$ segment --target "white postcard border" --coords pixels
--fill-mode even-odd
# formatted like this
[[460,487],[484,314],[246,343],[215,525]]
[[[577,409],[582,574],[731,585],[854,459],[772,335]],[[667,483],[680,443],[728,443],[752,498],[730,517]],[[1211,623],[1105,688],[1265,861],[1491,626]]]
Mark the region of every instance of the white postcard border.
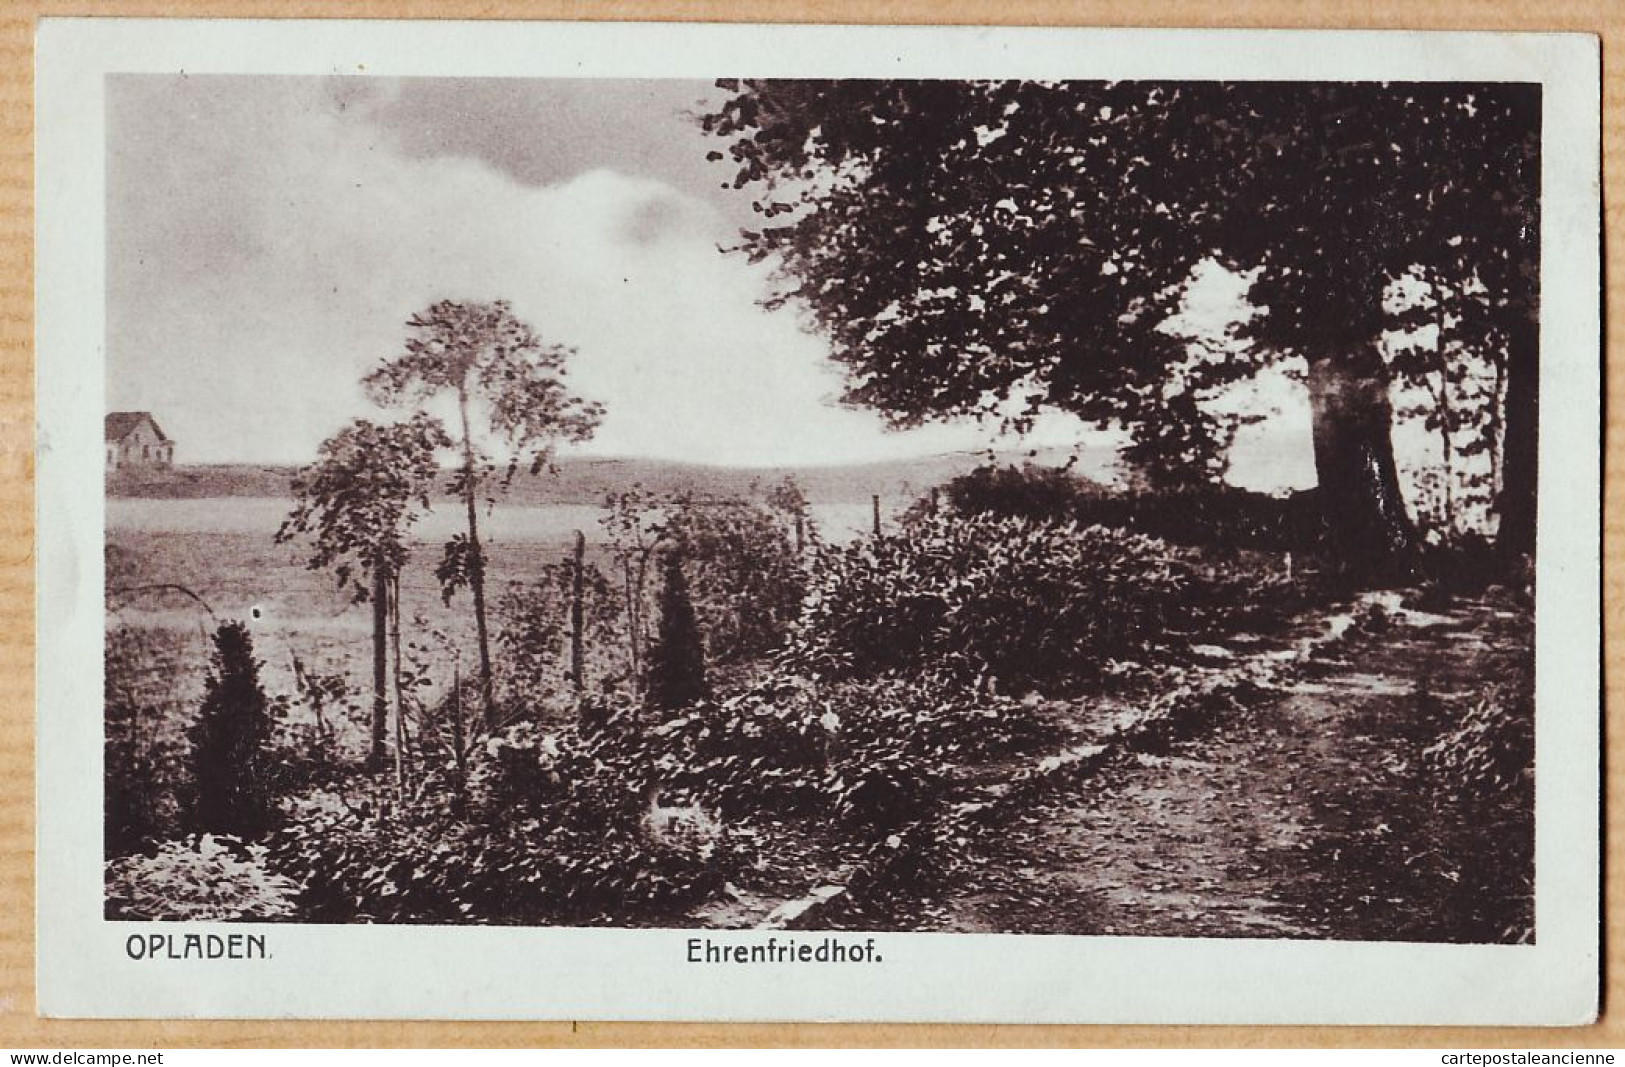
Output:
[[[1599,44],[1589,36],[1287,31],[1172,31],[634,24],[42,19],[37,52],[38,1003],[47,1016],[188,1017],[1478,1024],[1581,1024],[1596,1015],[1599,959],[1600,529]],[[103,80],[108,72],[610,77],[821,76],[1537,81],[1544,84],[1540,548],[1538,561],[1537,944],[1527,947],[1283,941],[943,934],[876,934],[881,964],[715,965],[685,963],[689,937],[755,945],[767,932],[116,923],[104,921],[101,861],[104,197]],[[270,958],[247,961],[131,960],[126,938],[150,933],[263,933]],[[822,933],[775,934],[816,943]]]

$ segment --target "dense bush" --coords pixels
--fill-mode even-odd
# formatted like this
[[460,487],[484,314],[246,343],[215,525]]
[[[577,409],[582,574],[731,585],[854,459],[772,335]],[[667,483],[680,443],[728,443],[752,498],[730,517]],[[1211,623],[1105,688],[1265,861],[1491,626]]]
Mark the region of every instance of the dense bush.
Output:
[[882,794],[907,788],[913,801],[929,805],[944,777],[965,764],[1038,747],[1053,738],[1054,728],[1032,705],[1004,697],[978,695],[951,678],[893,675],[821,685],[792,675],[771,674],[751,689],[723,700],[703,702],[666,719],[637,728],[625,723],[593,742],[593,758],[601,765],[620,766],[629,777],[644,773],[732,817],[762,811],[785,813],[838,811],[858,821],[884,822],[893,817],[882,809],[901,807],[882,800]]
[[104,857],[113,857],[139,851],[166,835],[155,760],[140,734],[140,709],[110,702],[106,706],[107,732],[104,748]]
[[1493,541],[1479,534],[1460,534],[1447,543],[1429,542],[1423,546],[1417,565],[1418,574],[1423,580],[1420,600],[1423,607],[1436,609],[1448,603],[1454,596],[1479,596],[1491,585],[1500,584],[1516,592],[1528,592],[1532,587],[1533,574],[1526,571],[1526,560],[1509,558],[1499,550]]
[[1160,640],[1187,600],[1193,573],[1187,561],[1158,541],[1118,529],[1000,517],[942,515],[922,520],[899,535],[868,539],[829,553],[816,576],[790,647],[790,663],[824,677],[866,676],[891,669],[942,669],[964,678],[989,673],[1002,681],[1022,684],[1095,669],[1108,658],[1134,654]]
[[562,796],[564,789],[561,764],[564,756],[557,736],[530,722],[520,722],[504,728],[487,738],[475,752],[467,785],[475,813],[491,821],[498,821],[530,813]]
[[1144,491],[1084,497],[1075,515],[1079,522],[1121,526],[1180,545],[1276,552],[1315,552],[1324,533],[1320,509],[1314,490],[1278,497],[1227,486],[1199,486],[1180,490]]
[[215,633],[210,672],[200,713],[190,732],[193,782],[192,825],[197,831],[224,834],[255,840],[264,834],[277,821],[275,767],[271,746],[273,727],[270,702],[258,679],[260,668],[247,627],[234,621],[221,625]]
[[1493,663],[1495,680],[1477,700],[1438,698],[1433,703],[1431,721],[1440,731],[1436,740],[1423,751],[1421,764],[1433,793],[1433,818],[1439,840],[1432,842],[1450,888],[1441,903],[1439,922],[1454,932],[1452,937],[1473,942],[1530,942],[1534,937],[1535,896],[1534,705],[1532,672],[1526,659],[1521,667]]
[[902,742],[907,749],[944,767],[953,767],[1039,747],[1053,739],[1055,726],[1043,717],[1035,703],[1006,696],[974,693],[948,676],[891,674],[856,682],[831,685],[823,702],[830,709],[843,746],[850,756],[856,750]]
[[288,879],[269,871],[264,864],[264,847],[248,846],[233,838],[204,835],[189,840],[164,842],[152,856],[135,855],[109,860],[105,867],[106,905],[108,919],[198,921],[268,920],[294,918],[296,886]]
[[623,774],[694,797],[729,817],[755,811],[816,811],[823,802],[825,773],[835,720],[823,712],[810,685],[795,679],[774,677],[727,699],[706,701],[650,721],[636,721],[624,714],[613,718],[607,728],[591,740],[591,758],[601,766],[621,768]]
[[[410,802],[336,800],[307,803],[305,812],[272,837],[269,859],[276,870],[299,883],[297,902],[303,916],[316,921],[542,924],[636,921],[640,915],[676,913],[712,894],[730,872],[719,842],[696,848],[677,847],[651,836],[639,821],[645,810],[631,784],[572,744],[552,772],[530,780],[548,781],[549,794],[493,811],[494,797],[483,797],[487,818],[457,818],[438,798],[447,795],[433,782]],[[512,758],[528,746],[523,740],[511,740]]]
[[[680,497],[669,507],[665,537],[681,549],[685,573],[710,657],[720,665],[749,661],[779,647],[796,617],[805,591],[805,577],[792,536],[786,531],[784,519],[767,506],[745,498],[707,499]],[[806,506],[782,486],[774,498],[782,509]]]
[[104,668],[104,815],[105,855],[109,857],[144,850],[152,843],[183,832],[184,798],[189,786],[189,746],[185,732],[197,709],[187,690],[185,665],[195,653],[185,634],[127,626],[112,626],[106,632]]
[[910,747],[906,739],[887,739],[856,751],[848,750],[846,758],[833,768],[829,784],[836,816],[848,824],[887,830],[897,829],[926,817],[933,811],[943,789],[942,769]]
[[[562,709],[574,693],[570,652],[572,603],[575,581],[574,555],[543,566],[539,575],[531,581],[510,583],[495,605],[496,643],[496,683],[499,701],[511,717],[551,701]],[[583,690],[589,694],[613,689],[622,684],[627,670],[622,596],[597,564],[585,561],[582,570]]]
[[1020,467],[985,465],[949,481],[943,488],[942,496],[951,508],[963,515],[985,514],[1013,518],[1064,520],[1074,518],[1086,499],[1104,495],[1106,488],[1073,474],[1067,468],[1026,464]]
[[673,710],[697,703],[710,693],[706,673],[706,654],[703,637],[690,594],[681,554],[677,549],[668,549],[660,558],[662,581],[658,602],[659,611],[656,637],[650,648],[645,701],[650,708]]
[[391,817],[293,826],[279,834],[272,860],[301,883],[298,900],[302,913],[314,921],[540,924],[636,921],[640,915],[678,911],[705,898],[719,885],[724,872],[696,856],[657,849],[638,834],[616,826],[561,828],[529,817],[498,825],[427,821],[408,811]]

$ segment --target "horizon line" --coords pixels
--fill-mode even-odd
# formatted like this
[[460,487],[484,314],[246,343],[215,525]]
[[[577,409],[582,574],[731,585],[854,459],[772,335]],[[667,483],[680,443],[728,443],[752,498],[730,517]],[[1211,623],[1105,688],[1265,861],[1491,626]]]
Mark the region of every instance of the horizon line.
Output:
[[[811,460],[762,463],[726,463],[665,457],[648,454],[571,454],[557,457],[555,461],[579,463],[616,463],[639,462],[666,464],[670,466],[721,470],[834,469],[907,463],[956,457],[971,457],[980,455],[1013,456],[1020,453],[1029,458],[1044,454],[1091,451],[1094,447],[1083,445],[1073,447],[1047,446],[984,449],[951,449],[904,456],[843,461]],[[241,467],[269,469],[298,469],[309,465],[315,459],[302,461],[236,459],[198,462],[176,461],[167,469]],[[455,471],[457,466],[441,467],[447,471]],[[528,470],[521,466],[520,474],[528,474]]]

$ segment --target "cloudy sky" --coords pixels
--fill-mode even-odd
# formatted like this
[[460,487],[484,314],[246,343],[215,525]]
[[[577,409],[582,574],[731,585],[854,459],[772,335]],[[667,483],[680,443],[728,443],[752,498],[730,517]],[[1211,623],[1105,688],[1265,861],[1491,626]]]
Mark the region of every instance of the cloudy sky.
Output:
[[[578,393],[606,404],[608,417],[587,452],[728,464],[839,463],[983,447],[990,438],[975,426],[933,426],[906,433],[885,432],[878,415],[837,407],[838,373],[792,311],[763,311],[764,269],[719,252],[752,217],[746,195],[721,188],[731,171],[704,159],[709,145],[689,119],[712,91],[707,82],[116,76],[108,84],[108,409],[150,409],[178,442],[181,462],[305,462],[323,438],[369,407],[356,383],[379,359],[399,351],[407,317],[439,298],[506,299],[546,338],[578,349],[570,374]],[[1291,411],[1240,445],[1239,479],[1261,484],[1307,482],[1307,412]],[[1025,445],[1064,446],[1092,438],[1076,421],[1057,416],[1044,422]],[[1224,303],[1222,283],[1206,299]]]

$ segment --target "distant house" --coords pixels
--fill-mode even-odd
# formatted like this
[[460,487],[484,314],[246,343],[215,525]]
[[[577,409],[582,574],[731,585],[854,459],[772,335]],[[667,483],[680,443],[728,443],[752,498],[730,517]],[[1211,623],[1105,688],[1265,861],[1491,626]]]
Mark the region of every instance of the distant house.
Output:
[[112,412],[105,416],[105,435],[106,469],[110,471],[146,468],[168,469],[173,463],[174,444],[164,433],[149,412]]

